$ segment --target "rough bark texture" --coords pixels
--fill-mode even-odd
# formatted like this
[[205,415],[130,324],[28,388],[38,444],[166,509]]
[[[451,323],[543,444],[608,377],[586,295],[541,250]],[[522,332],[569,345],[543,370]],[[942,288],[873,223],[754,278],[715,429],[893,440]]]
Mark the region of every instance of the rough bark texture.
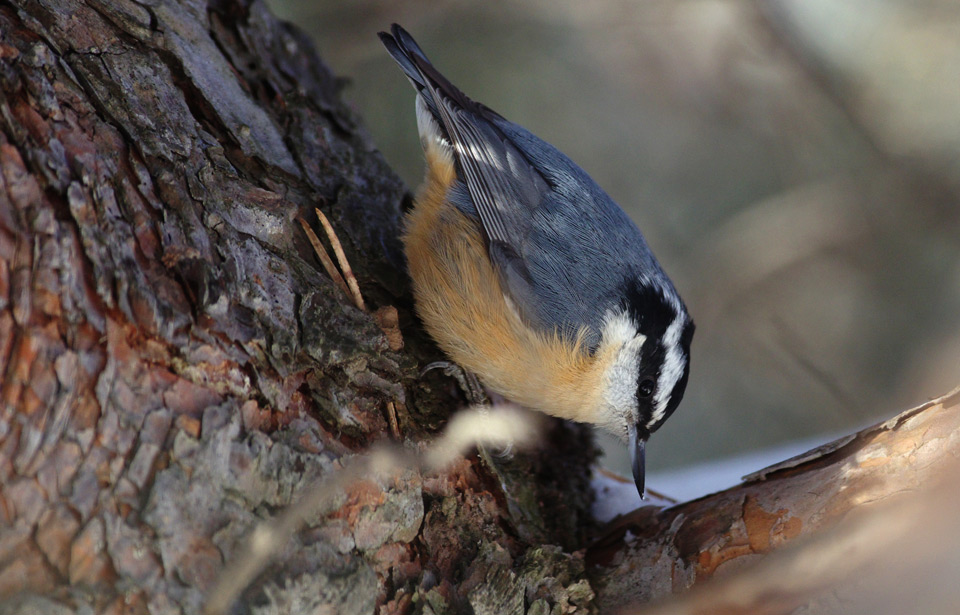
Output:
[[[304,34],[276,21],[259,2],[163,2],[46,0],[0,3],[0,368],[3,404],[0,419],[0,594],[11,608],[91,607],[105,612],[199,612],[207,592],[254,524],[293,501],[303,487],[389,432],[384,408],[392,401],[404,441],[412,446],[430,436],[461,403],[450,380],[436,375],[418,380],[416,364],[437,354],[412,320],[398,236],[405,188],[392,174],[337,93],[337,81],[317,58]],[[410,611],[439,612],[462,604],[499,612],[497,587],[524,588],[551,576],[516,571],[548,565],[570,585],[583,579],[583,559],[569,552],[584,542],[588,506],[587,469],[594,453],[586,432],[555,424],[550,433],[563,454],[537,453],[503,465],[499,478],[474,458],[437,477],[399,469],[391,482],[359,482],[293,540],[235,608],[265,612],[327,608],[346,613]],[[398,306],[408,350],[395,353],[370,315],[354,308],[319,268],[295,216],[311,219],[314,205],[323,208],[343,242],[369,304]],[[543,600],[566,600],[562,581]],[[498,485],[515,483],[523,488],[507,494]],[[528,544],[547,545],[527,554]]]
[[[253,527],[299,499],[306,489],[391,432],[392,411],[404,446],[419,450],[462,402],[453,383],[439,374],[418,378],[422,362],[440,357],[412,318],[398,235],[406,190],[388,169],[351,112],[339,101],[336,82],[299,31],[279,23],[256,1],[21,0],[0,5],[0,612],[199,613],[220,572],[241,550]],[[542,450],[502,459],[472,455],[437,475],[399,466],[389,480],[356,480],[325,509],[318,510],[233,606],[235,612],[434,613],[588,613],[672,593],[814,530],[862,504],[915,486],[958,451],[956,398],[882,425],[795,467],[776,470],[733,490],[664,510],[646,508],[616,525],[591,547],[589,470],[596,454],[586,429],[545,421]],[[369,305],[398,307],[405,348],[398,352],[370,314],[354,308],[319,268],[295,217],[311,218],[314,205],[325,211],[342,240]]]

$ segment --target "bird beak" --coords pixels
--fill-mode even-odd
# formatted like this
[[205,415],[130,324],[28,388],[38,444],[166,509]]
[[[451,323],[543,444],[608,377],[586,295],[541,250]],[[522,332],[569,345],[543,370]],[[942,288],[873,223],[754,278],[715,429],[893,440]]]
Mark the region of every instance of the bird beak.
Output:
[[645,499],[645,439],[640,438],[634,429],[630,430],[630,441],[627,445],[630,447],[632,466],[632,470],[636,486],[641,499]]

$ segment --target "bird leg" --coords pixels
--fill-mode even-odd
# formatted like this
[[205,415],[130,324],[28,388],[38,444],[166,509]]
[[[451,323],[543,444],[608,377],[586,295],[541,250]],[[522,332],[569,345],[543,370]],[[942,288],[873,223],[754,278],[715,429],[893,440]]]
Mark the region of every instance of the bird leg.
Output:
[[433,362],[425,366],[420,373],[421,378],[429,372],[437,369],[441,369],[444,375],[454,378],[470,404],[483,407],[490,405],[490,400],[483,388],[476,375],[466,370],[459,365],[453,362],[443,360]]
[[[454,378],[470,404],[477,406],[481,413],[485,413],[490,405],[491,401],[476,375],[453,362],[444,360],[430,363],[421,370],[420,374],[421,378],[430,371],[441,368],[444,375]],[[492,451],[494,456],[500,459],[508,460],[513,458],[513,445],[509,444],[497,451]],[[486,447],[480,444],[481,455],[486,455]],[[492,461],[488,459],[488,464]]]

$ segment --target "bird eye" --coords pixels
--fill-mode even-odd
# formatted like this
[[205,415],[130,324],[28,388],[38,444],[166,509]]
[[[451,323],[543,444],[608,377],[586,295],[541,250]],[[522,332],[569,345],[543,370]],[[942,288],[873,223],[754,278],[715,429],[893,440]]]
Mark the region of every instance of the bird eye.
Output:
[[643,398],[649,398],[653,393],[655,384],[652,379],[649,378],[644,380],[639,384],[638,391],[639,396]]

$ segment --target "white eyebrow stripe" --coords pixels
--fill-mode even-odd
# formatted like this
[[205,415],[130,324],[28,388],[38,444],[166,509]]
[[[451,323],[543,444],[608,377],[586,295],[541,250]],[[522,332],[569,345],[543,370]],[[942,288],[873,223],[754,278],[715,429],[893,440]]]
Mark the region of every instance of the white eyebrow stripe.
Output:
[[669,396],[676,384],[682,376],[684,369],[684,354],[679,345],[681,335],[686,322],[686,316],[679,312],[665,332],[663,339],[665,355],[657,385],[657,391],[654,398],[655,408],[646,426],[648,430],[664,417],[669,400]]

